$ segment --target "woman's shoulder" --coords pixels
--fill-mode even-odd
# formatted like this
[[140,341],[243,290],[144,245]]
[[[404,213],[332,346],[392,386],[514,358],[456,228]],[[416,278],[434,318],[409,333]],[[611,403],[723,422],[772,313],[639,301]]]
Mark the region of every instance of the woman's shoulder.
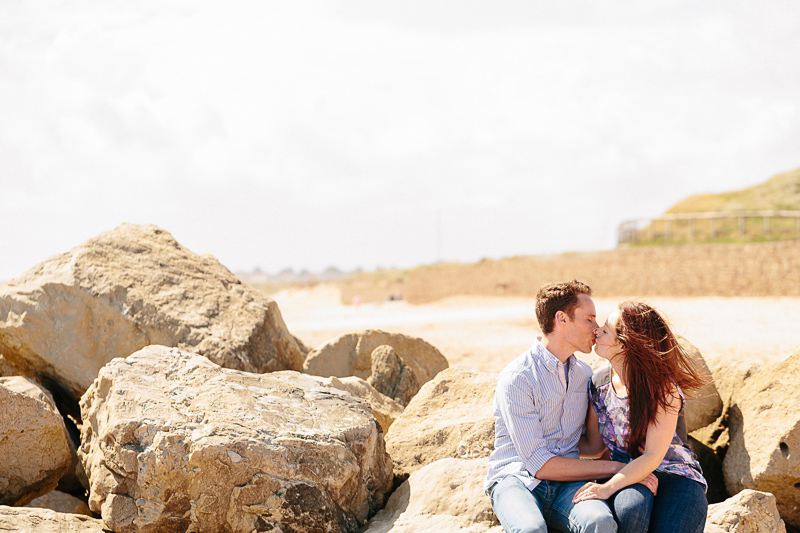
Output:
[[592,378],[592,385],[594,388],[598,388],[611,384],[612,375],[611,366],[605,366],[598,369],[593,373]]
[[589,393],[592,401],[598,401],[603,402],[602,398],[606,395],[609,388],[611,387],[612,373],[610,366],[605,366],[594,371],[589,384]]

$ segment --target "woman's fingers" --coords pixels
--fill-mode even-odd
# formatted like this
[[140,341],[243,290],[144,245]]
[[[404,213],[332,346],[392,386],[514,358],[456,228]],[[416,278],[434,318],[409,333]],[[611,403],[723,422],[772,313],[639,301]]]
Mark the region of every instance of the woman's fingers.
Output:
[[582,486],[575,494],[573,498],[573,503],[575,503],[586,500],[591,499],[597,499],[598,497],[596,492],[597,488],[597,483],[589,482]]

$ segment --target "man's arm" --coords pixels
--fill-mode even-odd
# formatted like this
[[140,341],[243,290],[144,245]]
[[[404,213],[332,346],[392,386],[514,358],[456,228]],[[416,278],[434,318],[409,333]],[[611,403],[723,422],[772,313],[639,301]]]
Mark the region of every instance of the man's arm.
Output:
[[605,478],[609,478],[621,470],[626,464],[608,460],[588,460],[568,458],[555,456],[550,459],[535,473],[535,477],[541,480],[564,481],[581,481]]

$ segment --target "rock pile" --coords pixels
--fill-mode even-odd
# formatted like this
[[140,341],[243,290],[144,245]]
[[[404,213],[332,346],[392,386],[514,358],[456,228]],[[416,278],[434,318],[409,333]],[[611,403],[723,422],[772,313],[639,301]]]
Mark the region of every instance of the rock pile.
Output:
[[[310,351],[288,332],[275,302],[244,285],[212,257],[193,254],[158,227],[125,225],[48,260],[0,288],[0,470],[0,530],[138,533],[159,532],[390,532],[431,531],[454,533],[502,532],[482,486],[494,440],[493,399],[496,376],[449,368],[445,356],[424,340],[374,329],[344,335]],[[712,493],[722,502],[710,507],[705,533],[786,531],[783,521],[800,528],[800,409],[795,398],[800,367],[800,350],[784,361],[764,368],[715,366],[714,383],[687,401],[685,417],[693,448],[702,449]],[[680,340],[700,367],[707,369],[701,353],[685,339]]]
[[800,371],[800,349],[785,360],[765,367],[750,378],[734,393],[729,413],[730,445],[723,463],[724,480],[729,493],[735,494],[746,489],[770,492],[775,496],[781,517],[794,527],[800,527],[800,399],[797,394]]

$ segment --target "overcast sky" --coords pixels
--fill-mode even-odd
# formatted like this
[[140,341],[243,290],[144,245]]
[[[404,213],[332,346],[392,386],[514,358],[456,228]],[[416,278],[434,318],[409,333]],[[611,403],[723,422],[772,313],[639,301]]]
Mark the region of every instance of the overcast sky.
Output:
[[159,224],[194,252],[212,254],[232,270],[251,270],[404,267],[427,263],[612,248],[622,219],[656,216],[687,195],[736,189],[759,183],[778,173],[800,167],[800,1],[678,1],[438,1],[210,2],[205,0],[3,1],[0,7],[0,281],[124,222]]

